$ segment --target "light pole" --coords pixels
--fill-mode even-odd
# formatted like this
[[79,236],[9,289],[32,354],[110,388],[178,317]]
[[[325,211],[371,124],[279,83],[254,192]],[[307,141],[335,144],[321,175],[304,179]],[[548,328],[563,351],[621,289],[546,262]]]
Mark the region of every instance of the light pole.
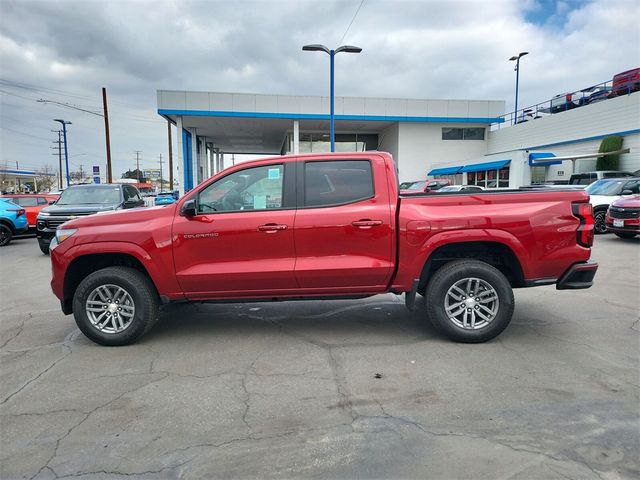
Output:
[[331,152],[335,151],[334,105],[334,55],[341,52],[352,53],[361,53],[362,48],[354,46],[349,46],[347,45],[341,46],[334,50],[320,44],[313,44],[311,45],[306,45],[302,47],[302,51],[321,51],[327,53],[330,57],[330,136]]
[[530,52],[521,52],[516,56],[512,56],[508,61],[517,61],[514,69],[516,72],[516,82],[515,99],[514,120],[514,124],[517,123],[518,99],[519,75],[519,64],[520,58],[529,53]]
[[72,122],[61,119],[54,119],[54,121],[61,123],[63,130],[64,149],[65,157],[66,176],[67,182],[67,188],[70,184],[70,174],[69,169],[67,141],[67,136],[66,125],[72,124]]

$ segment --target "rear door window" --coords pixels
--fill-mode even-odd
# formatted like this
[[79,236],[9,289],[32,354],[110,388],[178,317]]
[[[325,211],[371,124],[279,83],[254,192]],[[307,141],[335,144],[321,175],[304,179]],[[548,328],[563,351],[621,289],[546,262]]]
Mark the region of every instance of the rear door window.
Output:
[[368,160],[346,160],[344,161],[330,161],[306,162],[304,168],[304,206],[313,207],[336,205],[352,203],[371,198],[374,196],[373,178],[371,164]]
[[37,206],[37,199],[34,197],[19,197],[14,200],[14,202],[23,207],[32,207]]

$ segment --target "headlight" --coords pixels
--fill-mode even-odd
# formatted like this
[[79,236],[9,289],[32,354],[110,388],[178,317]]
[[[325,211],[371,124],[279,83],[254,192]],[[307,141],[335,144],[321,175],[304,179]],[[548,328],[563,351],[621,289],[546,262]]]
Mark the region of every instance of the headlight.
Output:
[[56,232],[56,239],[58,243],[61,243],[77,232],[78,229],[57,229]]
[[50,216],[50,213],[42,211],[40,213],[39,211],[38,217],[43,216]]

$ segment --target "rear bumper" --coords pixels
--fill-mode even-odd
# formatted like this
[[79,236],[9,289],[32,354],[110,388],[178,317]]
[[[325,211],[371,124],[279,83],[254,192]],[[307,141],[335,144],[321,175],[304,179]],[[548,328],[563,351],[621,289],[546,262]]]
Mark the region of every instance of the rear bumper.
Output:
[[560,290],[569,289],[581,289],[590,288],[593,284],[593,279],[598,268],[598,264],[592,261],[587,261],[574,264],[560,277],[556,284],[556,289]]

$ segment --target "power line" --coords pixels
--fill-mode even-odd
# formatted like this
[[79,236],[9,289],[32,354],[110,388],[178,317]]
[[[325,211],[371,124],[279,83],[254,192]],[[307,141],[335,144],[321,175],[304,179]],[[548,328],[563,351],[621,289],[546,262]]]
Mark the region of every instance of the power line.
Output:
[[366,0],[361,0],[361,1],[352,19],[342,37],[338,43],[338,45],[341,45],[348,32],[356,18],[359,12],[365,1]]
[[37,139],[41,140],[45,140],[49,141],[51,139],[33,135],[19,131],[10,128],[0,124],[0,128],[4,129],[17,134],[23,135]]

